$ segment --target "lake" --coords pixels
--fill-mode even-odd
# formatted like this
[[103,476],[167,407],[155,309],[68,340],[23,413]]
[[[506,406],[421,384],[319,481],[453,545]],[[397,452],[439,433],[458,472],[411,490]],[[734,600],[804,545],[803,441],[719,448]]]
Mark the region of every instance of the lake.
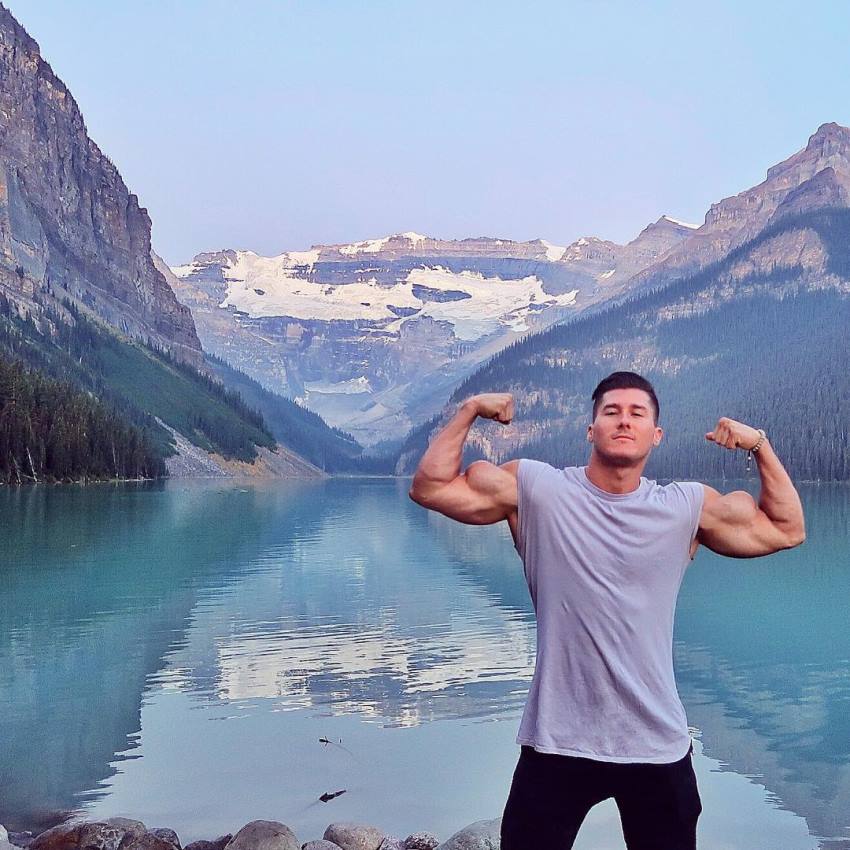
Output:
[[[521,568],[506,525],[469,528],[429,513],[407,499],[407,480],[334,480],[318,482],[193,482],[0,489],[0,822],[10,828],[45,828],[67,811],[97,819],[121,814],[177,830],[183,842],[214,837],[258,818],[281,820],[303,841],[318,838],[330,821],[357,820],[402,836],[425,829],[444,839],[471,821],[500,816],[518,754],[514,739],[535,659],[534,619]],[[850,846],[850,632],[848,628],[850,488],[839,485],[803,485],[808,535],[805,545],[761,560],[726,560],[702,548],[688,569],[677,609],[675,651],[677,678],[695,741],[695,765],[704,807],[699,834],[702,848],[765,850]],[[593,809],[575,846],[581,850],[624,847],[615,806],[609,801]],[[719,489],[756,488],[757,483],[716,485]],[[323,804],[318,797],[344,789],[346,793]]]

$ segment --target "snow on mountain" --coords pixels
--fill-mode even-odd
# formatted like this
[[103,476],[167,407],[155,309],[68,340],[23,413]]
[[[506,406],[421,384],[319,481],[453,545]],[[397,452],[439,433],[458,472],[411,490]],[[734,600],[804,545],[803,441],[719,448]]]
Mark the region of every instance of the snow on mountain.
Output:
[[[385,333],[398,334],[402,325],[414,318],[426,317],[451,325],[456,338],[465,341],[477,340],[502,328],[522,333],[528,329],[527,317],[548,308],[574,306],[579,289],[556,295],[546,292],[540,279],[533,275],[515,279],[505,279],[468,270],[454,272],[440,266],[413,268],[401,279],[390,285],[378,283],[375,277],[339,284],[318,281],[303,275],[304,267],[312,268],[316,252],[291,252],[270,258],[242,251],[230,254],[222,268],[227,294],[218,307],[235,309],[251,318],[278,317],[329,322],[338,321],[379,323]],[[178,278],[186,278],[198,272],[199,263],[173,269]]]
[[665,214],[661,217],[669,222],[694,230],[702,226],[699,224],[685,222]]
[[400,243],[407,242],[409,246],[415,249],[418,244],[429,238],[420,234],[411,231],[385,237],[347,244],[339,246],[335,246],[340,254],[348,256],[364,253],[377,253],[383,250],[391,242],[396,242]]
[[556,262],[562,258],[567,249],[566,247],[554,245],[544,239],[540,239],[541,244],[545,247],[547,259],[553,262]]

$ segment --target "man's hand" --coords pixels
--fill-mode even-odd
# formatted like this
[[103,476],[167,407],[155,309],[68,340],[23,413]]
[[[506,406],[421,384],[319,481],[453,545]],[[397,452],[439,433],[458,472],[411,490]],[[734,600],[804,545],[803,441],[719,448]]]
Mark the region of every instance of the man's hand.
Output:
[[492,419],[504,424],[509,424],[514,417],[514,403],[513,396],[509,393],[488,393],[474,396],[469,399],[467,403],[474,406],[478,416],[483,418]]
[[729,449],[743,448],[748,450],[756,445],[761,436],[757,429],[726,417],[720,417],[713,431],[706,433],[705,438],[714,443]]

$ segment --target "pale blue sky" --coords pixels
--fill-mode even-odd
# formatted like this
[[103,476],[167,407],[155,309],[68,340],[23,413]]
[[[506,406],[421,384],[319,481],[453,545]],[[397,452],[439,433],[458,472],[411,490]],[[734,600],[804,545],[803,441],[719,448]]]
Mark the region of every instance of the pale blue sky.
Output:
[[117,2],[109,0],[7,0],[7,5],[34,38],[81,106],[90,134],[115,163],[154,221],[154,247],[174,264],[204,250],[232,247],[272,254],[320,243],[352,241],[408,230],[449,239],[483,235],[519,239],[544,238],[561,246],[584,234],[626,241],[662,213],[700,222],[710,203],[761,181],[769,166],[793,153],[826,120],[850,125],[850,3],[766,3],[505,2],[326,0],[307,2]]

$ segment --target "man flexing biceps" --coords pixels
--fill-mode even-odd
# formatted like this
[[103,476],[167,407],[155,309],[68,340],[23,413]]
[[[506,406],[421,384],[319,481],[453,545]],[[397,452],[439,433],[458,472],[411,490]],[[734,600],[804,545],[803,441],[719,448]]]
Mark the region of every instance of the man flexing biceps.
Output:
[[472,425],[478,416],[509,424],[514,414],[512,396],[498,392],[469,398],[429,445],[415,473],[409,496],[420,505],[467,524],[489,524],[507,520],[523,563],[537,619],[538,645],[535,671],[517,739],[521,751],[502,821],[502,850],[526,850],[536,846],[570,847],[590,807],[613,796],[619,809],[629,849],[680,850],[696,847],[696,825],[701,805],[691,762],[692,749],[685,713],[675,686],[672,661],[673,614],[685,569],[700,543],[723,555],[747,559],[800,545],[806,537],[800,497],[763,431],[722,416],[705,438],[726,450],[744,449],[755,455],[762,484],[758,503],[744,490],[724,494],[698,482],[675,482],[662,486],[641,476],[650,453],[662,440],[658,401],[650,382],[633,372],[614,372],[596,386],[587,438],[591,446],[587,466],[560,469],[526,458],[496,465],[480,460],[462,471],[462,448]]

